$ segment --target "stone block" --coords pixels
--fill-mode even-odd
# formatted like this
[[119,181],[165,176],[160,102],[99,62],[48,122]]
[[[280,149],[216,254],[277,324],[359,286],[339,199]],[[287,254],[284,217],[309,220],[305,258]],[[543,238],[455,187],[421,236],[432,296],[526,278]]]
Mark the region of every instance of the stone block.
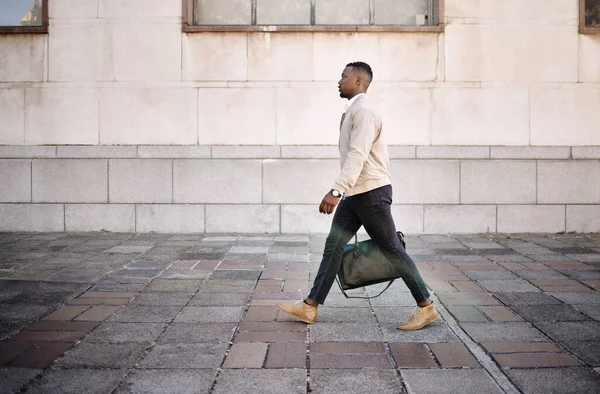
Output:
[[461,326],[472,338],[478,342],[546,342],[546,338],[536,329],[528,323],[516,322],[508,322],[504,323],[462,323]]
[[64,210],[63,205],[37,204],[0,204],[0,231],[33,231],[60,232],[64,231]]
[[55,363],[59,366],[73,368],[84,367],[107,368],[132,368],[137,362],[146,352],[146,348],[150,346],[151,342],[109,344],[107,343],[91,343],[83,342],[68,352]]
[[[379,35],[371,33],[323,33],[314,33],[314,53],[313,72],[315,81],[338,81],[346,64],[357,59],[367,62],[373,69],[376,80],[380,81],[379,40]],[[335,85],[331,84],[330,89],[335,94]]]
[[431,141],[431,93],[430,89],[424,88],[401,88],[393,86],[381,85],[383,86],[376,85],[370,91],[370,95],[377,105],[383,120],[383,133],[386,143],[392,145],[429,145]]
[[423,33],[404,33],[400,35],[396,33],[381,33],[379,39],[379,54],[380,70],[373,70],[377,81],[435,81],[437,77],[437,72],[439,51],[437,34]]
[[424,209],[423,205],[402,205],[392,204],[392,213],[397,230],[401,231],[405,234],[422,234],[424,231]]
[[[339,173],[339,162],[336,160],[265,160],[263,166],[263,199],[265,203],[306,203],[319,204],[324,195],[330,190]],[[302,187],[293,187],[293,193],[287,185],[295,186],[302,185]]]
[[490,18],[504,20],[508,19],[514,21],[522,21],[530,16],[530,5],[519,0],[508,0],[500,2],[489,2],[485,0],[447,0],[445,3],[445,17],[451,17],[487,19]]
[[571,203],[596,204],[600,203],[600,161],[546,161],[538,163],[538,203]]
[[311,16],[311,0],[257,0],[257,24],[262,25],[309,25]]
[[285,158],[300,159],[298,158],[307,159],[339,159],[340,155],[338,146],[332,146],[306,145],[308,146],[281,146],[281,157]]
[[600,146],[596,147],[594,146],[586,146],[578,147],[576,146],[571,148],[572,154],[572,158],[577,159],[600,159]]
[[31,202],[31,161],[17,159],[15,160],[0,160],[0,185],[3,185],[0,189],[0,202]]
[[3,35],[0,41],[0,63],[2,66],[0,69],[0,82],[38,82],[44,80],[45,72],[44,67],[48,35],[24,34]]
[[138,146],[137,149],[139,158],[171,158],[175,159],[194,158],[211,158],[211,147],[207,146]]
[[171,323],[160,337],[158,343],[222,343],[229,344],[237,328],[238,322],[234,323]]
[[228,0],[216,2],[209,0],[199,0],[197,4],[197,13],[195,21],[201,25],[251,25],[251,0]]
[[497,215],[497,231],[501,233],[533,233],[537,232],[548,233],[553,233],[565,231],[565,205],[499,205]]
[[224,363],[222,368],[262,368],[263,364],[268,348],[268,344],[258,342],[254,343],[248,342],[250,343],[235,343],[230,350]]
[[140,363],[140,366],[144,368],[154,368],[161,369],[165,368],[208,369],[214,369],[219,367],[224,357],[229,343],[175,343],[173,344],[160,344],[155,346]]
[[181,54],[182,50],[181,39],[181,24],[139,24],[123,23],[114,25],[113,31],[114,43],[113,49],[114,53],[114,76],[116,81],[181,81],[182,74],[181,69]]
[[339,137],[339,124],[343,106],[342,102],[332,94],[334,88],[324,87],[313,84],[303,84],[288,88],[277,88],[277,143],[281,145],[330,145],[337,144]]
[[173,164],[171,160],[164,160],[114,159],[109,161],[109,202],[114,203],[171,203],[173,198]]
[[573,25],[578,23],[578,1],[550,0],[532,0],[530,3],[531,11],[530,18],[537,22],[537,21],[549,23],[555,23],[560,22],[563,24]]
[[510,147],[492,146],[490,149],[490,157],[493,159],[569,159],[571,155],[571,147],[567,146],[558,146],[554,147],[542,146],[518,146]]
[[486,159],[490,158],[490,147],[476,146],[416,146],[416,157],[420,159]]
[[92,343],[122,343],[151,342],[155,341],[164,330],[167,323],[104,323],[98,327],[87,336],[85,341]]
[[317,25],[369,25],[369,0],[329,0],[327,1],[321,1],[317,2],[315,10]]
[[600,58],[600,36],[594,35],[587,35],[583,34],[579,36],[579,82],[600,82],[600,74],[599,70]]
[[[394,202],[401,204],[457,204],[459,201],[459,161],[453,160],[390,160],[390,171],[394,188]],[[411,187],[402,187],[407,184]]]
[[[579,70],[579,40],[578,27],[576,24],[570,25],[541,25],[529,27],[531,37],[530,50],[527,63],[527,67],[532,75],[530,79],[536,81],[555,82],[577,82]],[[557,63],[555,59],[562,59]],[[546,9],[545,4],[541,9]]]
[[461,203],[536,203],[536,161],[461,161]]
[[52,146],[0,146],[0,158],[55,158],[57,148]]
[[302,33],[255,33],[248,36],[248,80],[253,81],[309,81],[313,79],[313,67],[298,67],[298,64],[313,64],[313,36]]
[[[457,370],[447,369],[436,370],[426,369],[416,369],[414,370],[402,370],[401,374],[409,393],[430,394],[436,394],[442,392],[450,393],[457,392],[465,394],[475,394],[483,392],[491,394],[499,394],[504,392],[490,376],[486,371],[475,369],[461,369]],[[443,391],[439,388],[443,387]]]
[[436,206],[424,206],[424,232],[437,234],[456,233],[487,233],[496,231],[496,207],[492,205],[462,205],[458,206],[454,205]]
[[432,90],[432,131],[431,142],[435,145],[529,145],[529,89],[524,87],[474,88],[444,87]]
[[103,0],[98,0],[98,17],[103,18],[177,18],[181,17],[182,7],[182,2],[177,0],[129,0],[125,1]]
[[0,144],[19,144],[25,142],[25,103],[24,105],[25,89],[20,89],[10,88],[8,89],[0,89]]
[[286,204],[281,206],[281,233],[316,233],[327,234],[331,226],[331,216],[324,215],[318,212],[318,203],[308,205],[298,205]]
[[65,207],[65,231],[75,231],[79,232],[98,231],[125,232],[135,232],[135,205],[109,204],[67,204]]
[[57,146],[56,157],[61,158],[133,158],[137,157],[137,147],[133,146]]
[[310,376],[311,389],[315,392],[320,392],[334,394],[343,394],[360,392],[361,388],[368,387],[372,392],[383,393],[391,393],[402,392],[404,388],[397,375],[396,371],[388,369],[360,368],[355,369],[344,370],[336,369],[311,369]]
[[205,231],[204,220],[204,205],[194,205],[182,204],[170,205],[140,204],[136,206],[136,231],[144,233],[150,232],[165,233],[201,233]]
[[192,394],[200,392],[209,392],[215,379],[216,372],[210,369],[202,370],[163,370],[150,369],[146,370],[135,370],[128,375],[126,380],[122,387],[115,392],[115,394],[135,393],[158,394],[168,393],[166,392],[181,394]]
[[258,160],[251,160],[242,159],[238,160],[174,160],[174,203],[181,203],[260,203],[262,199],[262,189],[261,185],[262,173],[262,163]]
[[[216,394],[222,394],[252,392],[259,392],[262,394],[278,394],[283,393],[296,394],[306,392],[306,369],[296,368],[298,369],[257,369],[223,370],[215,387],[213,392]],[[271,384],[264,384],[268,382]]]
[[598,89],[582,88],[572,86],[564,87],[539,86],[531,88],[531,145],[600,145],[600,135],[597,131],[597,126],[600,121],[600,112],[596,109],[600,108],[600,94]]
[[275,92],[274,88],[210,88],[199,90],[198,102],[199,124],[199,144],[228,145],[273,145],[276,141],[276,113],[274,109],[276,103]]
[[28,389],[31,393],[49,393],[53,392],[68,393],[72,393],[87,392],[85,393],[111,392],[115,389],[125,374],[125,371],[117,369],[108,369],[104,370],[80,368],[72,369],[54,369],[50,370],[32,384]]
[[113,88],[100,90],[100,142],[107,145],[128,144],[154,145],[191,144],[197,144],[197,97],[195,89],[185,88]]
[[107,178],[107,161],[98,159],[81,160],[77,159],[62,159],[58,160],[48,159],[33,160],[32,179],[33,202],[61,202],[86,203],[107,202],[108,189]]
[[388,146],[388,152],[391,159],[412,159],[416,158],[416,146]]
[[600,377],[588,368],[538,368],[534,369],[507,369],[506,373],[515,384],[519,386],[523,392],[537,394],[549,393],[555,391],[561,392],[568,390],[574,393],[593,391],[600,383]]
[[259,159],[268,158],[279,158],[281,155],[281,147],[275,145],[271,146],[212,146],[212,158],[255,158]]
[[48,62],[50,81],[64,81],[68,82],[79,81],[110,81],[114,80],[113,63],[113,41],[111,25],[85,25],[55,24],[49,37]]
[[98,90],[90,88],[28,88],[25,94],[25,132],[26,142],[30,144],[98,144]]
[[8,392],[17,392],[27,383],[32,380],[37,376],[42,373],[43,370],[38,368],[2,368],[0,371],[0,378],[3,383],[2,388]]
[[592,233],[600,233],[600,205],[568,205],[566,213],[566,232]]
[[49,3],[49,13],[51,19],[64,19],[87,18],[94,18],[98,17],[98,0],[54,0]]
[[234,33],[230,32],[220,33],[211,33],[207,32],[202,34],[188,34],[183,36],[184,70],[184,80],[189,81],[247,81],[247,56],[248,38],[247,33]]
[[279,206],[273,205],[206,205],[206,233],[278,233],[280,230],[280,217]]

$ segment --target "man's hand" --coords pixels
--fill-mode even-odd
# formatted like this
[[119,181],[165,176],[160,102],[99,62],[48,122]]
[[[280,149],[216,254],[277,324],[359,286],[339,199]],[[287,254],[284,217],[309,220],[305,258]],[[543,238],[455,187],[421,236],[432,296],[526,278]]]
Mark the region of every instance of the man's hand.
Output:
[[322,213],[327,214],[331,214],[337,205],[339,201],[340,197],[335,197],[330,193],[332,192],[328,192],[324,197],[319,207],[319,212]]

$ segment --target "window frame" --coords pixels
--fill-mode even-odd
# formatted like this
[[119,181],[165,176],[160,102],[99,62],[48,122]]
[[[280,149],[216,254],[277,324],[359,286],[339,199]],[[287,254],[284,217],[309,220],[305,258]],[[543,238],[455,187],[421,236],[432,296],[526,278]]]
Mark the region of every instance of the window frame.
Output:
[[600,34],[600,26],[591,27],[587,27],[585,24],[585,12],[586,0],[579,0],[579,33],[582,34]]
[[265,33],[284,32],[433,32],[438,33],[444,31],[445,24],[444,13],[444,4],[445,0],[434,0],[434,8],[436,3],[439,16],[439,24],[428,26],[406,26],[384,25],[193,25],[194,15],[195,0],[182,0],[182,31],[187,33],[204,32],[261,32]]
[[4,26],[0,25],[0,34],[48,34],[49,18],[49,0],[42,0],[42,22],[41,26]]

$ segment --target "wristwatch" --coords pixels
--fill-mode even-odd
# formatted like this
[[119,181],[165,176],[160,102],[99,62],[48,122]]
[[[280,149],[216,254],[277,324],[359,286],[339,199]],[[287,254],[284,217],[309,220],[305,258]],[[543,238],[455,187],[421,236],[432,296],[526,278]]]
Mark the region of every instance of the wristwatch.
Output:
[[334,197],[339,198],[341,195],[339,191],[335,189],[332,189],[330,193],[334,196]]

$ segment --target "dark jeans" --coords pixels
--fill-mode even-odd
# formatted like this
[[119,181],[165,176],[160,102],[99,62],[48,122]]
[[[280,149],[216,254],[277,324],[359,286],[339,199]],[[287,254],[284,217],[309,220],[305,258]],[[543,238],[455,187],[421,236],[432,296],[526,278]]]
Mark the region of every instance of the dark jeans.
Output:
[[334,282],[342,260],[344,246],[346,245],[362,225],[376,246],[385,254],[387,258],[397,266],[402,268],[402,278],[418,304],[430,297],[426,286],[415,265],[402,246],[396,234],[396,229],[391,212],[392,194],[392,188],[390,184],[364,193],[344,198],[340,201],[334,215],[331,228],[326,241],[322,260],[311,291],[308,298],[317,302],[322,305]]

